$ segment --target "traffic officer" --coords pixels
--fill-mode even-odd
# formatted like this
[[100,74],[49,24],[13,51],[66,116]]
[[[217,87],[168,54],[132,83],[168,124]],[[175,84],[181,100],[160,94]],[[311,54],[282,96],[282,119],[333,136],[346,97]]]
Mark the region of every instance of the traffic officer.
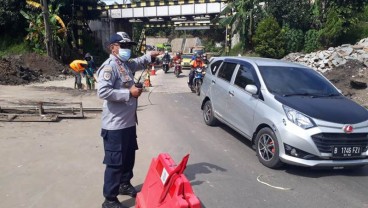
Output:
[[112,35],[109,41],[110,56],[101,66],[97,71],[98,87],[97,93],[100,98],[104,100],[102,116],[102,126],[101,135],[103,139],[105,156],[103,162],[106,166],[104,178],[104,182],[103,193],[105,200],[102,205],[103,208],[121,208],[122,206],[117,198],[117,194],[128,195],[135,198],[137,192],[130,182],[133,176],[133,169],[135,161],[135,152],[138,148],[136,136],[136,129],[137,117],[136,113],[137,107],[137,100],[142,92],[141,86],[135,86],[133,74],[136,70],[146,69],[146,65],[152,62],[161,53],[157,51],[151,51],[150,53],[134,59],[130,59],[132,46],[136,45],[125,32],[119,32]]

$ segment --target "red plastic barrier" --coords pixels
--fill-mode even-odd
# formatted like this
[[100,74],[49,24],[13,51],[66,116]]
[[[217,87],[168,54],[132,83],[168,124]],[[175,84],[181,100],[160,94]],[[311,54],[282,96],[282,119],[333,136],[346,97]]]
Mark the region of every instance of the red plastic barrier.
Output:
[[199,200],[195,195],[189,182],[186,177],[182,174],[186,166],[189,155],[185,156],[180,164],[176,165],[169,154],[165,153],[161,153],[157,158],[153,158],[141,191],[137,195],[135,208],[140,208],[201,208]]

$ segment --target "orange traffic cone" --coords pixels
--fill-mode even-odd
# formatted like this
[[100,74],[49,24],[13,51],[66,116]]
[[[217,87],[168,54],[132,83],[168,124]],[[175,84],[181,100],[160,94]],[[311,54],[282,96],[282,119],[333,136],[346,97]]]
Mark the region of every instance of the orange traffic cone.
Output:
[[150,80],[150,75],[148,72],[144,81],[144,87],[151,87],[152,86]]
[[156,75],[155,69],[153,64],[151,70],[151,75],[154,75],[152,76]]

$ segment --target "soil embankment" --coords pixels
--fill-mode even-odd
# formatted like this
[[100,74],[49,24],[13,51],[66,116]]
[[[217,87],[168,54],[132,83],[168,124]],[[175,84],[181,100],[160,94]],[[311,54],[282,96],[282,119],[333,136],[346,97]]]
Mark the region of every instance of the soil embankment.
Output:
[[68,67],[51,58],[47,56],[43,56],[35,53],[29,53],[31,54],[16,55],[5,57],[0,60],[0,85],[19,85],[28,84],[34,82],[41,82],[53,80],[65,79],[63,72],[68,72]]

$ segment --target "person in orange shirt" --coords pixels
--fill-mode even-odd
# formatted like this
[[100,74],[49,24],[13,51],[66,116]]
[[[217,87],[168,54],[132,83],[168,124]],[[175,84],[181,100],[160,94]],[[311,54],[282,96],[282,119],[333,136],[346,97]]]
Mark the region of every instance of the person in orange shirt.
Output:
[[75,77],[74,89],[79,88],[77,89],[82,89],[81,75],[84,71],[88,65],[87,61],[85,60],[74,60],[74,61],[69,64],[69,65],[72,70],[71,70]]
[[192,60],[190,64],[191,66],[191,70],[189,74],[189,79],[188,84],[189,88],[193,89],[192,88],[193,80],[195,72],[194,74],[194,72],[198,67],[202,68],[204,67],[204,63],[199,55],[196,55],[195,59],[193,61]]

